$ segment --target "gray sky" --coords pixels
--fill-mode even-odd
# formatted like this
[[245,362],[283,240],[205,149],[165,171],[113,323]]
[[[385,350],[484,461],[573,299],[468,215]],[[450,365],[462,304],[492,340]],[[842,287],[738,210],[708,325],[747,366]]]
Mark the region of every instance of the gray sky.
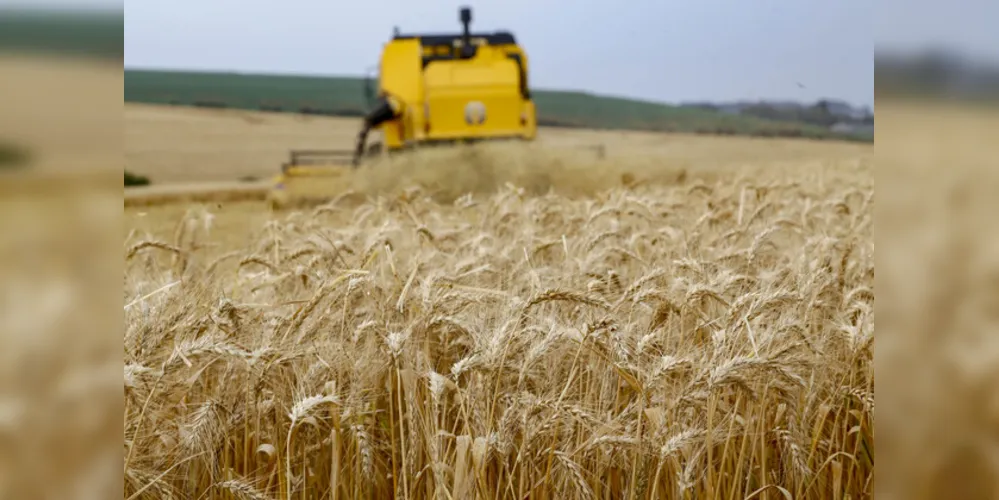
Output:
[[509,29],[527,49],[531,70],[532,87],[585,90],[599,93],[675,102],[700,100],[840,98],[859,105],[873,105],[873,31],[876,24],[871,0],[802,1],[798,0],[634,0],[622,2],[516,0],[416,2],[409,0],[132,0],[125,5],[125,67],[186,69],[305,74],[360,74],[377,63],[380,49],[397,24],[403,32],[459,31],[458,9],[463,3],[473,7],[473,30]]

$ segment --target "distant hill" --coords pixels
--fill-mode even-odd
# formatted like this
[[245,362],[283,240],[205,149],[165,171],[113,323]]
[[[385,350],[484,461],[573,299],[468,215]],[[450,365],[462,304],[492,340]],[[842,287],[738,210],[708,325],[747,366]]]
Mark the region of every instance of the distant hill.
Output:
[[875,91],[877,95],[893,95],[927,97],[945,97],[995,102],[999,100],[999,62],[989,61],[967,56],[958,52],[944,49],[933,49],[909,54],[881,52],[875,55]]
[[65,55],[82,56],[107,60],[123,59],[124,52],[122,27],[124,22],[124,12],[85,9],[75,10],[68,9],[58,10],[51,10],[5,7],[0,5],[0,49],[33,52],[57,53]]
[[810,104],[787,101],[746,101],[711,103],[700,102],[685,104],[684,107],[713,111],[718,111],[723,113],[793,123],[804,123],[828,129],[873,136],[874,116],[873,111],[866,107],[856,107],[844,101],[827,99]]
[[[124,102],[242,109],[342,116],[362,116],[368,108],[363,78],[162,71],[125,69]],[[797,121],[731,113],[689,106],[680,106],[577,92],[533,90],[539,115],[539,124],[549,126],[644,130],[774,137],[799,137],[866,141],[870,138],[847,131],[837,132],[828,127]]]

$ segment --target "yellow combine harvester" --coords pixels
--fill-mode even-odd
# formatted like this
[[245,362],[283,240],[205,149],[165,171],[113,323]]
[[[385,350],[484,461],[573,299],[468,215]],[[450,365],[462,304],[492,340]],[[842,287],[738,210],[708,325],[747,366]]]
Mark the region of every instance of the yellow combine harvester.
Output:
[[[402,35],[397,32],[384,46],[380,61],[377,95],[368,97],[375,102],[365,118],[354,151],[331,150],[291,151],[291,162],[284,165],[274,187],[275,200],[327,197],[321,178],[337,177],[345,166],[359,166],[363,158],[381,154],[390,154],[424,146],[504,139],[532,141],[537,133],[536,111],[528,86],[528,59],[523,49],[510,32],[474,33],[470,31],[471,11],[468,7],[460,9],[461,33]],[[379,130],[384,139],[381,144],[366,146],[367,138],[371,130]]]

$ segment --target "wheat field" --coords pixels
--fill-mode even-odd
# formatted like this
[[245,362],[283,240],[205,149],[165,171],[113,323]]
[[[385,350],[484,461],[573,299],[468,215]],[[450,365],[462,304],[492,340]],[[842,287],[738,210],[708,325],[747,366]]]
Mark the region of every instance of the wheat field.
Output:
[[[125,170],[150,177],[154,185],[229,182],[245,179],[265,180],[277,174],[291,149],[340,149],[353,150],[355,137],[361,124],[360,119],[227,110],[185,108],[128,103],[123,107]],[[742,137],[721,137],[629,131],[605,131],[540,127],[538,141],[546,148],[562,149],[579,146],[603,145],[609,158],[623,159],[632,165],[650,159],[676,167],[714,167],[730,165],[844,160],[870,154],[871,145],[787,139],[765,139]],[[378,141],[378,132],[373,132],[370,141]]]
[[[531,168],[502,177],[508,156],[465,156],[461,167],[482,182],[461,181],[439,162],[383,176],[321,206],[274,212],[252,202],[126,209],[124,277],[125,498],[435,498],[871,498],[873,494],[873,149],[851,145],[703,138],[705,146],[682,162],[649,156],[615,160],[620,170],[586,176],[582,168],[539,179]],[[461,189],[441,189],[450,180]]]

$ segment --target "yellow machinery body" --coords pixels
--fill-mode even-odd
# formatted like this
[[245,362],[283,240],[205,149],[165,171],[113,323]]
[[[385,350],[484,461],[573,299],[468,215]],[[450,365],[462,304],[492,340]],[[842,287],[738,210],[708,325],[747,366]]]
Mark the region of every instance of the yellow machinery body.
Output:
[[392,151],[426,143],[490,139],[534,139],[537,131],[536,111],[527,86],[528,62],[523,50],[510,35],[501,33],[468,37],[473,49],[466,51],[467,57],[463,57],[462,36],[397,37],[385,45],[380,66],[379,95],[387,99],[396,112],[394,117],[379,124],[386,149]]
[[[507,139],[532,141],[537,135],[536,109],[528,86],[528,57],[511,32],[502,31],[489,33],[472,33],[469,29],[471,10],[463,7],[459,15],[464,28],[460,33],[402,35],[397,32],[384,46],[379,63],[377,93],[369,87],[370,110],[365,117],[353,151],[336,150],[292,151],[290,162],[283,166],[281,175],[275,179],[273,193],[280,199],[298,198],[305,193],[311,198],[325,189],[318,182],[323,177],[338,177],[346,165],[358,166],[362,158],[383,151],[392,153],[428,145]],[[371,130],[380,130],[383,143],[379,147],[366,147],[367,136]]]

